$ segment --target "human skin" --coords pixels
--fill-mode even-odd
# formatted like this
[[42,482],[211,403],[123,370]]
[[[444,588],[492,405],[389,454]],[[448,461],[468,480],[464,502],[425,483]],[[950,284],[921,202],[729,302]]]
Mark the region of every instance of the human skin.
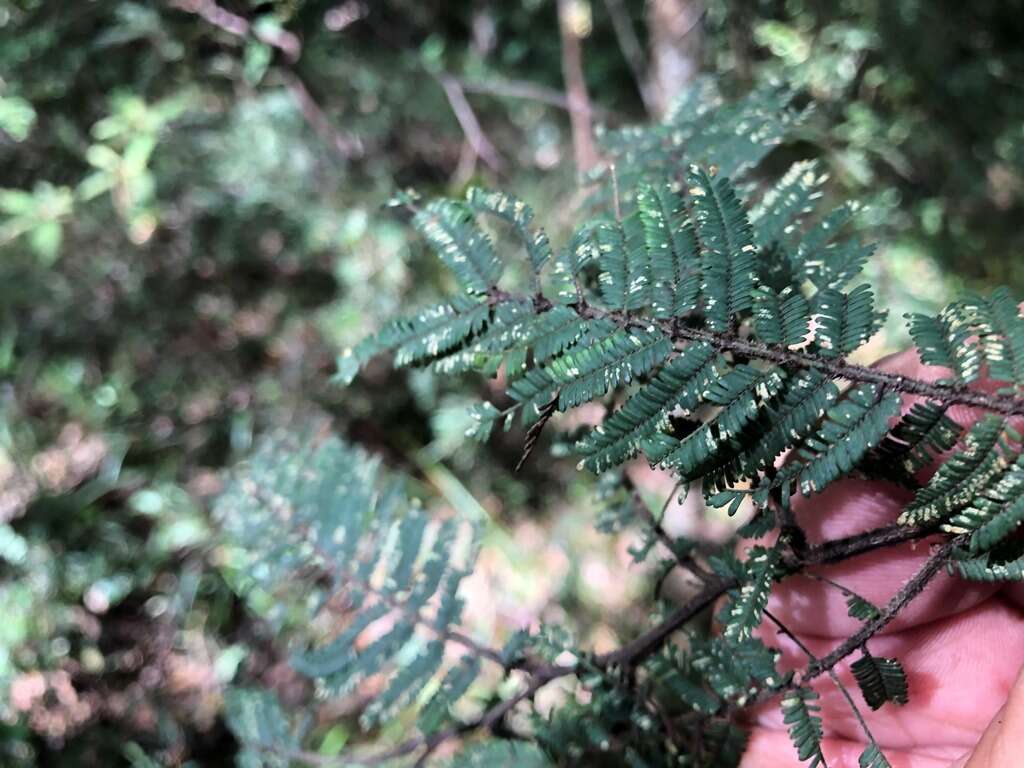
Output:
[[[943,572],[881,633],[867,643],[872,655],[898,658],[908,679],[909,703],[900,707],[889,702],[873,713],[863,701],[848,665],[861,655],[857,651],[834,669],[848,690],[893,768],[1007,768],[1024,765],[1024,591],[1020,585],[1001,586],[964,582]],[[818,496],[793,502],[796,519],[812,543],[856,533],[893,522],[912,495],[890,484],[851,479],[835,483]],[[860,623],[848,616],[843,594],[829,584],[804,576],[792,576],[776,586],[767,608],[816,656],[824,656],[855,632]],[[923,565],[939,536],[928,540],[889,547],[812,571],[836,582],[881,606]],[[855,768],[868,741],[845,699],[827,674],[812,683],[819,695],[825,736],[821,747],[829,768]],[[800,764],[784,726],[777,701],[757,710],[742,768],[798,768]],[[782,651],[781,668],[798,671],[807,667],[807,655],[767,619],[759,632],[765,643]],[[912,351],[882,361],[880,368],[933,381],[948,373],[942,369],[923,365]],[[967,427],[981,414],[969,408],[952,408],[949,415]],[[913,401],[905,397],[904,410]]]

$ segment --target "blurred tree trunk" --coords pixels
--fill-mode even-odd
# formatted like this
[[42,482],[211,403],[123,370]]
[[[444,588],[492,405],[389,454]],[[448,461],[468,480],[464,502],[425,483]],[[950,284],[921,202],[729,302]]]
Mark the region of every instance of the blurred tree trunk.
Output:
[[562,48],[562,69],[569,109],[569,114],[577,173],[584,173],[592,168],[598,160],[598,154],[593,134],[592,109],[583,69],[581,39],[589,22],[582,10],[574,0],[558,0],[557,4]]
[[695,0],[649,0],[647,14],[648,33],[650,46],[649,91],[655,116],[660,118],[665,115],[675,97],[698,73],[700,66],[702,38],[700,23],[703,11],[700,3]]

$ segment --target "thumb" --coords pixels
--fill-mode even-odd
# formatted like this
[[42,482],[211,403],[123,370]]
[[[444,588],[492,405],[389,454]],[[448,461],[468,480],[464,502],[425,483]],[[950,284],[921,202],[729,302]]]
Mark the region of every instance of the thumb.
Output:
[[971,752],[952,764],[951,768],[1001,768],[1005,766],[1018,765],[1021,758],[1021,749],[1024,744],[1024,669],[1022,669],[1004,705],[996,714],[982,735],[977,745]]

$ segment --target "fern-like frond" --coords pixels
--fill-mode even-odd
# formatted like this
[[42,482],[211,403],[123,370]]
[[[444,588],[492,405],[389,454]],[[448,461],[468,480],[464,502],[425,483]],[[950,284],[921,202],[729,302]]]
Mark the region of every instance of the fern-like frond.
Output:
[[669,415],[677,408],[687,411],[693,410],[701,402],[703,394],[715,375],[718,356],[708,344],[696,343],[687,347],[681,354],[665,363],[650,381],[639,390],[619,409],[578,443],[577,448],[584,457],[580,464],[596,474],[634,457],[638,452],[641,442],[662,429],[667,423]]
[[666,184],[655,185],[643,184],[637,189],[636,200],[650,262],[650,272],[653,283],[651,290],[651,307],[653,315],[660,318],[676,317],[696,309],[700,287],[699,256],[694,229],[688,218],[683,198]]
[[240,750],[235,759],[236,768],[289,768],[291,760],[288,756],[289,752],[297,752],[301,749],[299,736],[293,729],[277,697],[272,691],[246,688],[234,688],[227,691],[224,698],[224,713],[228,726],[240,744]]
[[864,283],[848,293],[829,288],[822,290],[816,295],[814,305],[816,326],[814,342],[823,357],[842,357],[857,349],[879,330],[884,321],[884,313],[875,312],[873,294],[869,286]]
[[754,244],[752,228],[728,178],[723,175],[712,176],[703,168],[692,165],[686,178],[693,219],[702,252],[701,259],[703,307],[708,327],[715,331],[728,331],[736,314],[746,311],[752,306],[752,293],[756,285],[755,262],[756,248]]
[[[311,605],[343,592],[351,608],[344,627],[333,639],[308,651],[295,653],[290,663],[300,672],[314,679],[321,688],[336,693],[348,692],[369,676],[381,676],[385,685],[364,712],[362,723],[366,728],[406,707],[425,685],[441,673],[451,628],[459,623],[462,605],[457,592],[472,563],[473,552],[453,521],[431,522],[420,508],[408,501],[399,483],[383,476],[368,456],[332,438],[312,439],[303,444],[291,440],[267,442],[237,471],[216,505],[215,514],[257,585],[271,595],[286,587],[304,588]],[[364,646],[358,642],[370,629],[376,637]]]
[[761,287],[755,292],[754,317],[754,326],[756,334],[765,343],[790,347],[801,344],[806,340],[810,330],[811,315],[809,302],[804,296],[790,288],[778,293],[766,287]]
[[750,638],[754,630],[760,625],[773,583],[776,577],[780,554],[777,548],[752,547],[749,551],[744,563],[746,578],[731,599],[724,628],[724,636],[733,641],[740,641]]
[[533,271],[538,274],[542,268],[552,258],[552,251],[549,239],[543,229],[532,229],[534,214],[532,207],[517,197],[501,191],[486,190],[478,187],[471,187],[467,192],[467,202],[472,209],[481,213],[487,213],[502,219],[512,225],[526,248]]
[[880,395],[877,385],[863,384],[849,390],[841,401],[826,412],[826,416],[815,435],[807,439],[797,452],[799,461],[788,466],[783,474],[787,477],[794,477],[799,491],[805,496],[820,492],[827,486],[856,467],[868,450],[879,444],[888,430],[888,421],[899,413],[900,401],[898,394],[891,392]]
[[667,358],[672,349],[672,342],[656,327],[631,332],[619,331],[589,346],[571,349],[565,354],[550,361],[547,368],[559,392],[559,409],[564,411],[605,394],[608,390],[627,382],[651,370]]
[[888,701],[900,705],[906,704],[908,700],[906,675],[898,659],[873,656],[865,649],[861,657],[852,663],[851,670],[859,686],[866,703],[875,711]]
[[792,258],[796,273],[810,280],[819,289],[839,289],[859,274],[874,251],[874,246],[861,244],[856,238],[836,239],[843,228],[860,210],[856,203],[845,203],[836,208],[808,230],[801,239]]
[[1006,455],[1007,448],[1003,438],[1006,427],[1005,420],[989,415],[975,423],[966,436],[963,449],[945,461],[928,483],[917,492],[914,499],[901,514],[899,522],[905,525],[944,520],[970,503],[983,488],[1001,474],[1009,465]]
[[953,448],[963,432],[962,428],[946,415],[947,407],[931,402],[913,404],[910,410],[904,414],[891,432],[871,454],[868,461],[872,471],[884,476],[894,476],[901,474],[912,478],[918,472],[936,463],[939,455]]
[[601,269],[599,283],[604,304],[610,309],[627,311],[645,308],[650,303],[652,280],[650,259],[647,250],[644,226],[638,213],[633,213],[621,221],[607,221],[601,223],[593,230],[599,254],[599,265]]
[[722,407],[719,413],[681,441],[668,435],[657,435],[643,442],[643,450],[652,462],[673,470],[684,479],[696,478],[706,473],[710,468],[728,461],[736,452],[728,447],[737,445],[736,439],[746,425],[756,418],[762,407],[779,393],[786,378],[778,369],[760,371],[745,365],[739,365],[711,384],[704,396],[705,401]]
[[980,351],[974,343],[968,343],[972,334],[971,327],[962,314],[960,306],[955,304],[945,308],[935,317],[919,314],[907,314],[908,330],[924,363],[951,369],[956,379],[964,383],[972,382],[980,376],[982,359]]
[[399,367],[431,360],[452,350],[486,327],[490,314],[489,305],[471,297],[458,295],[450,301],[425,308],[408,317],[391,321],[378,333],[365,339],[353,348],[343,352],[338,361],[338,378],[345,384],[350,383],[362,368],[375,356],[388,352],[395,355],[395,365]]
[[821,717],[817,714],[820,710],[820,706],[814,703],[820,696],[810,688],[799,687],[784,694],[781,703],[783,717],[783,723],[788,726],[788,733],[800,761],[808,761],[809,768],[816,768],[825,762],[821,747],[823,732]]
[[735,642],[729,641],[722,637],[712,637],[707,639],[691,638],[690,665],[700,673],[718,696],[738,706],[742,706],[763,686],[773,687],[779,685],[784,678],[777,670],[779,651],[766,647],[757,637]]
[[453,272],[463,289],[473,294],[483,294],[496,284],[503,271],[503,266],[496,254],[490,240],[477,224],[470,209],[463,203],[454,200],[440,199],[432,202],[413,216],[413,224],[424,236],[443,263]]
[[762,198],[757,205],[752,208],[750,218],[760,244],[767,247],[790,239],[793,230],[802,216],[812,212],[816,203],[823,195],[823,185],[829,176],[821,172],[819,162],[806,160],[795,162],[784,175]]

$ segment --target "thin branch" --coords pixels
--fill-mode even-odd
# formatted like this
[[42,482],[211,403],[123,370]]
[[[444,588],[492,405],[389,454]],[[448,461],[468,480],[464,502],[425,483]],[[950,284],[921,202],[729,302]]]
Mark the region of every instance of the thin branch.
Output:
[[621,0],[604,0],[604,5],[609,14],[619,47],[635,81],[639,94],[648,114],[654,114],[656,109],[645,74],[646,65],[645,56],[631,19]]
[[301,55],[302,47],[300,39],[291,32],[277,27],[252,25],[247,19],[218,6],[214,0],[167,0],[172,7],[198,16],[210,24],[235,37],[244,38],[251,36],[263,43],[282,52],[289,62],[295,63]]
[[303,117],[319,138],[335,151],[341,158],[346,160],[364,155],[365,149],[360,137],[339,130],[332,125],[325,112],[312,95],[301,76],[293,67],[302,54],[302,41],[294,34],[279,27],[255,25],[245,18],[218,6],[214,0],[166,0],[171,7],[198,16],[208,23],[234,37],[244,40],[251,37],[281,52],[285,60],[281,67],[285,84],[295,100]]
[[[456,80],[466,93],[485,95],[533,101],[570,112],[581,109],[578,105],[573,105],[563,92],[533,82],[497,77],[491,77],[486,80],[469,80],[448,74]],[[604,121],[614,118],[621,119],[616,113],[612,113],[598,105],[590,105],[590,113]]]
[[[858,706],[845,686],[841,681],[835,671],[830,669],[828,673],[833,683],[845,698],[861,728],[872,745],[879,746]],[[810,650],[788,627],[769,610],[765,609],[764,613],[778,628],[779,632],[789,637],[806,656],[812,664],[817,663],[817,658]]]
[[472,108],[466,98],[460,81],[448,74],[440,74],[436,78],[443,89],[447,99],[467,141],[475,154],[479,157],[494,171],[500,171],[504,166],[503,160],[494,146],[486,136]]
[[912,600],[918,596],[945,565],[954,549],[964,543],[968,535],[962,535],[944,542],[918,571],[893,597],[877,618],[865,624],[862,628],[827,655],[809,666],[800,682],[804,684],[830,670],[837,664],[864,644],[893,620]]
[[[719,351],[729,351],[786,367],[818,370],[829,374],[831,378],[879,385],[884,388],[904,394],[929,398],[944,405],[965,405],[1005,415],[1024,415],[1024,398],[1011,395],[992,394],[958,385],[936,383],[847,362],[844,358],[824,358],[810,352],[799,351],[742,338],[732,333],[721,333],[685,326],[677,319],[659,320],[641,316],[633,316],[621,311],[600,309],[583,300],[570,305],[583,319],[608,319],[623,327],[645,327],[656,325],[674,342],[705,342]],[[521,302],[526,301],[526,297],[503,294],[504,299]]]

